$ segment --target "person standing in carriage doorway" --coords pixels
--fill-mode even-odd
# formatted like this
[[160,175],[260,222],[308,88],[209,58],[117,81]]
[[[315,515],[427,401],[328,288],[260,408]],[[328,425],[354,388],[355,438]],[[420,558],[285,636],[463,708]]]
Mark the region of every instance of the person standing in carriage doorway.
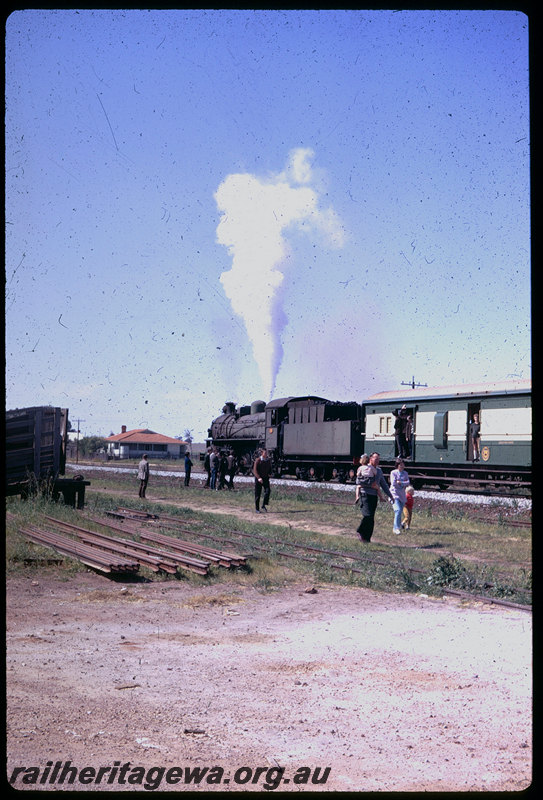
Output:
[[393,411],[392,413],[395,418],[394,427],[394,431],[396,443],[397,457],[402,458],[403,459],[409,455],[407,451],[406,429],[408,424],[408,412],[406,407],[404,404],[399,411]]
[[375,452],[370,455],[370,465],[376,469],[375,476],[367,478],[367,485],[361,484],[360,491],[360,508],[362,515],[362,519],[357,529],[357,531],[362,541],[366,543],[370,543],[374,528],[374,520],[378,499],[378,488],[374,488],[374,484],[381,488],[388,498],[390,503],[395,502],[384,475],[379,465],[380,455]]
[[[255,479],[255,509],[256,513],[267,512],[267,506],[269,502],[271,491],[270,483],[271,467],[271,461],[268,457],[268,453],[266,449],[262,449],[259,457],[254,461],[253,468],[253,472]],[[264,488],[264,494],[262,508],[260,511],[260,499]]]
[[140,482],[139,493],[139,498],[145,498],[146,487],[148,483],[150,470],[149,465],[146,454],[143,454],[142,458],[139,463],[138,468],[138,478]]
[[470,424],[470,437],[472,442],[473,450],[473,462],[480,461],[480,422],[478,413],[474,413],[472,422]]

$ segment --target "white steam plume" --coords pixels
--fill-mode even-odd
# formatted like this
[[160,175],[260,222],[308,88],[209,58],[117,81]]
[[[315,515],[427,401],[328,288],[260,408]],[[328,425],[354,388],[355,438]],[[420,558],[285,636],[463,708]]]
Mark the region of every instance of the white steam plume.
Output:
[[249,174],[230,174],[220,185],[215,194],[216,203],[222,214],[217,230],[217,241],[227,247],[232,259],[231,269],[222,273],[220,280],[234,310],[244,321],[258,367],[266,399],[270,399],[274,391],[276,378],[282,359],[281,332],[285,324],[285,316],[281,306],[281,289],[284,278],[283,270],[289,257],[289,249],[284,234],[288,227],[295,225],[306,231],[323,233],[332,245],[341,246],[343,242],[343,232],[335,212],[330,208],[320,211],[318,190],[310,186],[314,178],[310,159],[315,155],[311,150],[302,148],[291,151],[285,171],[265,179]]

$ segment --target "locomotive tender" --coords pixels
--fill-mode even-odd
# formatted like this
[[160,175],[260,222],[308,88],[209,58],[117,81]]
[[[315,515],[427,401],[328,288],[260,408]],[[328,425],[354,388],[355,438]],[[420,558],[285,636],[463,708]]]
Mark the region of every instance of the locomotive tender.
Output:
[[[488,483],[529,482],[531,471],[531,381],[509,381],[497,383],[409,389],[399,392],[384,392],[371,396],[360,404],[356,402],[334,402],[318,396],[289,397],[273,400],[267,404],[261,401],[237,409],[234,403],[225,404],[222,415],[212,422],[208,442],[214,446],[233,450],[243,471],[248,471],[259,447],[266,447],[272,460],[274,476],[289,474],[304,479],[354,481],[359,455],[379,451],[385,473],[391,468],[398,453],[393,424],[399,409],[404,405],[412,421],[408,470],[415,486],[430,483],[444,487],[469,479],[481,478]],[[469,427],[475,413],[479,415],[481,426],[481,461],[474,465]]]

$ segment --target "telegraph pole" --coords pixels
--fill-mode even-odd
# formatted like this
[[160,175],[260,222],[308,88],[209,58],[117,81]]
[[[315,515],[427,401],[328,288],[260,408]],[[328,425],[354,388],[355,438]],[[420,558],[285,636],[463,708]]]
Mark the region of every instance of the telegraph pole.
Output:
[[76,450],[76,462],[78,465],[79,447],[79,441],[80,427],[80,423],[86,421],[82,419],[78,419],[77,422],[77,429]]

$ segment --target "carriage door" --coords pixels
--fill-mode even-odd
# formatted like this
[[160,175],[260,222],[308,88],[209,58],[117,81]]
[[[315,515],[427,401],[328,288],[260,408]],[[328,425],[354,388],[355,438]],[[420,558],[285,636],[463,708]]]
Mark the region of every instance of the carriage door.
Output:
[[405,430],[405,437],[407,445],[407,457],[414,460],[415,456],[414,450],[415,440],[415,414],[417,406],[407,408],[407,422]]
[[467,425],[466,438],[467,442],[466,447],[466,461],[473,461],[473,446],[470,434],[470,426],[473,421],[473,415],[478,413],[479,417],[479,421],[481,421],[480,412],[480,403],[474,403],[468,404],[467,415]]

